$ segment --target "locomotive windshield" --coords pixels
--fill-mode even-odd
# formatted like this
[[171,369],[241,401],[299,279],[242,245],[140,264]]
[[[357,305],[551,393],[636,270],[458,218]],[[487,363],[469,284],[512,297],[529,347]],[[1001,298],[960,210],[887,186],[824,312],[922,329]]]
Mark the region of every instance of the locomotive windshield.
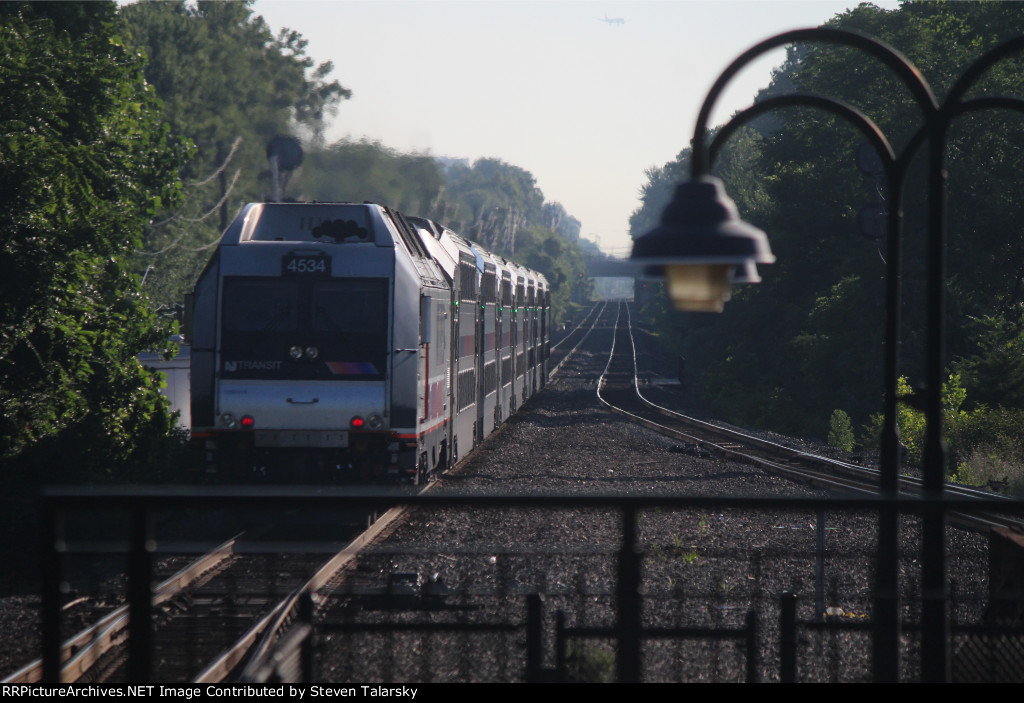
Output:
[[268,279],[243,281],[228,279],[224,287],[224,330],[233,333],[270,333],[295,331],[299,321],[299,290],[297,286],[289,285],[281,285],[281,281]]
[[386,370],[388,335],[388,279],[307,279],[226,277],[224,281],[221,329],[221,375],[225,378],[269,379],[376,380],[384,378]]

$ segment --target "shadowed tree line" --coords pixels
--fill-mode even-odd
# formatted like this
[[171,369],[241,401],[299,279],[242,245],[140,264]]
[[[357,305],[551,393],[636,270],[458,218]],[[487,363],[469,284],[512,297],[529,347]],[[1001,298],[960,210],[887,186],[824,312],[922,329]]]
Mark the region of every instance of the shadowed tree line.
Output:
[[0,2],[0,76],[0,175],[3,190],[0,249],[0,423],[0,449],[7,481],[152,480],[166,470],[173,452],[172,417],[158,391],[161,380],[136,362],[140,350],[163,348],[174,325],[154,311],[154,301],[179,300],[219,233],[219,218],[259,195],[266,172],[265,136],[301,129],[314,137],[347,91],[327,78],[331,65],[316,65],[304,54],[305,40],[288,29],[274,37],[261,19],[252,17],[249,3],[144,3],[118,8],[114,2]]
[[[669,312],[659,300],[652,303],[647,314],[665,322],[712,405],[735,421],[798,434],[846,438],[857,433],[864,448],[876,448],[882,392],[882,349],[884,314],[884,242],[868,238],[858,224],[858,212],[869,206],[885,207],[886,183],[859,171],[854,158],[862,139],[848,124],[819,111],[794,108],[775,112],[732,137],[714,166],[746,219],[767,231],[778,263],[761,267],[762,284],[737,288],[723,316]],[[1023,483],[1013,464],[1024,463],[1024,442],[1019,433],[1024,414],[1024,199],[1020,195],[1024,181],[1024,121],[1017,112],[991,112],[963,115],[951,130],[948,149],[947,342],[945,357],[951,380],[943,391],[953,460],[950,471],[966,481],[1008,480]],[[891,12],[866,4],[832,19],[831,26],[857,30],[888,42],[919,67],[940,100],[971,61],[1024,28],[1024,7],[1019,3],[908,3]],[[922,124],[919,111],[905,87],[881,63],[843,47],[816,44],[794,47],[758,99],[781,92],[815,93],[837,98],[863,110],[900,148]],[[917,159],[908,178],[904,233],[901,369],[903,388],[908,395],[924,372],[925,183],[923,159]],[[631,224],[634,237],[654,227],[675,183],[689,176],[689,148],[671,163],[650,170]],[[971,95],[1024,95],[1024,61],[1015,59],[999,63],[972,91]],[[919,450],[924,425],[917,410],[903,407],[900,427],[912,461]]]
[[299,135],[315,141],[350,92],[329,77],[334,67],[328,62],[318,64],[305,53],[307,43],[298,32],[284,28],[275,35],[261,17],[252,15],[251,1],[241,2],[138,2],[120,8],[125,40],[145,59],[145,78],[162,102],[162,117],[172,135],[193,146],[191,157],[181,171],[183,196],[176,206],[159,212],[147,229],[143,248],[134,261],[137,269],[146,275],[146,293],[160,305],[180,304],[212,252],[222,230],[245,203],[267,199],[272,189],[266,151],[268,141],[277,135]]

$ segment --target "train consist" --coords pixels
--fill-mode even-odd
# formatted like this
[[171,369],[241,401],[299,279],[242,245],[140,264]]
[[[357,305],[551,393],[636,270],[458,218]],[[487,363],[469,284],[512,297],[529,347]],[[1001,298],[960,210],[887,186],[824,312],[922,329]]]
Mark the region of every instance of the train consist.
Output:
[[436,223],[373,204],[260,203],[247,205],[227,230],[196,285],[192,305],[191,415],[193,441],[203,449],[205,471],[210,479],[358,483],[389,482],[423,483],[481,442],[546,382],[549,351],[550,290],[545,277],[481,248]]

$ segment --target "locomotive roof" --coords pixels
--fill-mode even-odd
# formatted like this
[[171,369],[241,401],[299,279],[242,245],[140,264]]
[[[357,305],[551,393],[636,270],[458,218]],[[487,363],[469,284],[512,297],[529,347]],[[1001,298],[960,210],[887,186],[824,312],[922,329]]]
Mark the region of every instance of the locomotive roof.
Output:
[[525,283],[534,281],[547,289],[547,282],[543,275],[487,250],[427,218],[409,217],[378,204],[337,202],[333,203],[251,203],[245,206],[221,237],[220,246],[229,247],[252,242],[305,242],[332,245],[374,244],[379,247],[392,247],[399,239],[414,260],[429,261],[452,280],[462,252],[474,261],[479,272],[483,273],[485,260],[494,262],[501,271],[510,270],[515,278]]

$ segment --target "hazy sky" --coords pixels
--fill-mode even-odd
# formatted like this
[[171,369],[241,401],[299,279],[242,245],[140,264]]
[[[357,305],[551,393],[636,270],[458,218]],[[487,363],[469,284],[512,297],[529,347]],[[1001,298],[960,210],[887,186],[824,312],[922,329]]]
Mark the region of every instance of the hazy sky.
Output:
[[[327,134],[328,140],[369,137],[397,150],[460,158],[496,157],[532,172],[548,200],[558,201],[583,224],[582,234],[612,254],[629,256],[628,218],[637,205],[645,168],[670,161],[689,141],[700,104],[717,75],[742,51],[777,32],[818,25],[858,3],[827,0],[684,0],[593,2],[584,0],[510,1],[257,0],[255,9],[276,32],[282,25],[298,31],[310,42],[306,52],[318,62],[332,60],[335,78],[354,94],[343,103]],[[782,48],[735,77],[712,122],[722,122],[734,111],[747,106],[785,56]],[[887,0],[874,3],[893,10],[899,3]]]

